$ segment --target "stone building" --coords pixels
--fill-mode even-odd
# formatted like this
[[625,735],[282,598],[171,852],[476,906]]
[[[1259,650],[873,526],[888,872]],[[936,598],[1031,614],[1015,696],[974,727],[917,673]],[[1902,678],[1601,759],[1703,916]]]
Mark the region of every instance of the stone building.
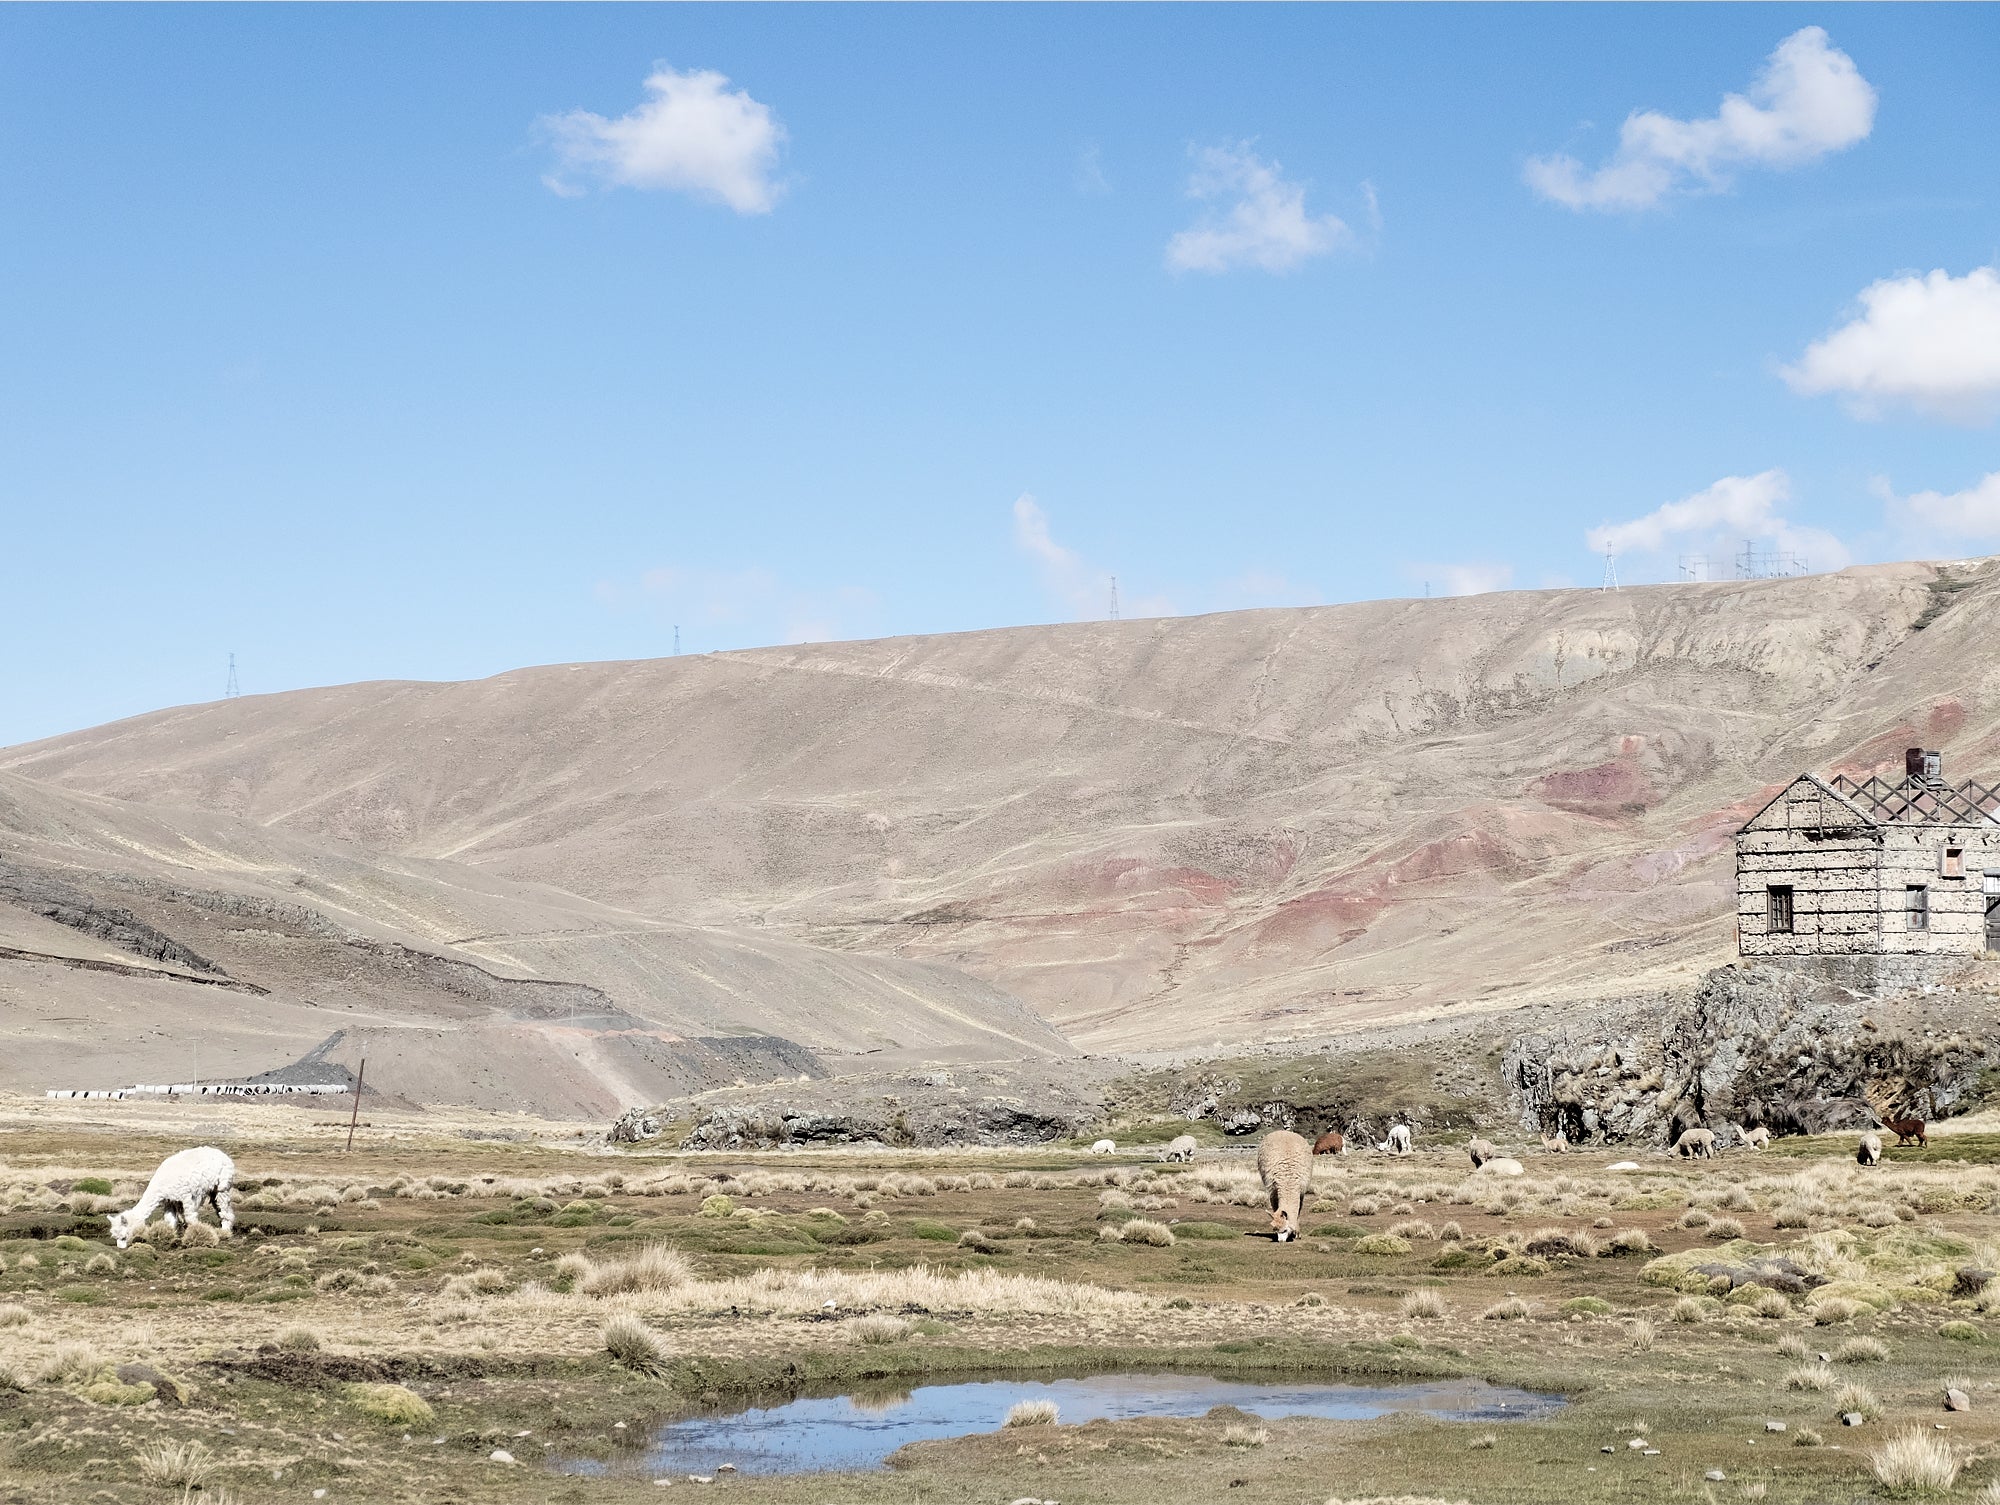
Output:
[[1975,782],[1952,787],[1943,782],[1939,753],[1910,749],[1902,782],[1802,774],[1739,831],[1736,840],[1739,951],[1745,957],[1868,955],[1969,955],[2000,950],[2000,791]]

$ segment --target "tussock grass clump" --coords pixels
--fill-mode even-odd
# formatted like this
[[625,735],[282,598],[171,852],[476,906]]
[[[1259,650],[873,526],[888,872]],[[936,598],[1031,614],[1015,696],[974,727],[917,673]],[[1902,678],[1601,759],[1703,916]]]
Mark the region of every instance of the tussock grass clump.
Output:
[[1425,1287],[1409,1291],[1402,1299],[1399,1309],[1404,1317],[1417,1320],[1438,1320],[1447,1316],[1447,1307],[1441,1293]]
[[1675,1301],[1668,1311],[1669,1320],[1677,1323],[1696,1324],[1703,1322],[1706,1317],[1706,1311],[1701,1301],[1693,1296],[1683,1296]]
[[32,1381],[30,1375],[25,1371],[4,1360],[0,1360],[0,1394],[29,1390]]
[[1835,1378],[1831,1370],[1822,1365],[1809,1363],[1797,1365],[1787,1371],[1782,1377],[1782,1385],[1789,1390],[1823,1392],[1831,1389],[1835,1383]]
[[392,1425],[410,1427],[429,1427],[436,1419],[431,1405],[414,1392],[401,1385],[384,1383],[360,1383],[348,1387],[347,1397],[353,1408],[373,1420]]
[[[597,1265],[585,1260],[583,1270],[572,1275],[577,1287],[585,1296],[600,1297],[636,1292],[661,1292],[674,1290],[694,1280],[693,1268],[681,1252],[662,1243],[651,1243],[627,1259]],[[558,1261],[557,1274],[564,1274],[564,1262]]]
[[1389,1229],[1390,1235],[1407,1240],[1435,1241],[1438,1236],[1437,1230],[1428,1222],[1420,1219],[1401,1221]]
[[1811,1304],[1807,1309],[1815,1324],[1820,1326],[1835,1325],[1850,1321],[1856,1316],[1869,1309],[1863,1304],[1843,1297],[1822,1296]]
[[703,1198],[698,1210],[700,1216],[714,1218],[726,1218],[734,1215],[736,1204],[734,1199],[726,1195],[718,1193]]
[[872,1346],[887,1346],[908,1337],[912,1330],[911,1324],[903,1318],[878,1313],[857,1317],[844,1324],[844,1329],[856,1343]]
[[1791,1311],[1789,1300],[1781,1293],[1776,1291],[1767,1291],[1755,1298],[1750,1307],[1759,1317],[1771,1320],[1781,1319]]
[[1402,1256],[1411,1253],[1412,1247],[1408,1240],[1392,1233],[1367,1234],[1354,1241],[1351,1247],[1355,1253],[1374,1256],[1391,1257]]
[[1684,1229],[1694,1230],[1705,1229],[1711,1226],[1714,1220],[1711,1214],[1700,1208],[1690,1208],[1677,1219],[1677,1226]]
[[180,1236],[180,1241],[183,1247],[196,1248],[215,1248],[221,1243],[221,1233],[215,1226],[198,1220],[191,1220],[185,1224]]
[[1850,1383],[1840,1387],[1834,1396],[1833,1409],[1837,1415],[1855,1411],[1868,1420],[1876,1420],[1882,1413],[1881,1403],[1873,1391],[1866,1386]]
[[295,1326],[278,1333],[274,1345],[282,1351],[303,1353],[319,1351],[322,1343],[317,1333],[305,1326]]
[[1565,1255],[1583,1258],[1595,1258],[1599,1252],[1598,1241],[1587,1231],[1566,1229],[1559,1227],[1545,1227],[1532,1233],[1523,1246],[1523,1253],[1538,1256],[1558,1256]]
[[1743,1225],[1738,1219],[1725,1217],[1713,1220],[1709,1225],[1705,1233],[1706,1237],[1728,1241],[1745,1237],[1745,1230]]
[[0,1328],[11,1328],[27,1325],[31,1319],[31,1314],[28,1308],[17,1303],[0,1303]]
[[1872,1337],[1860,1336],[1844,1341],[1834,1352],[1835,1361],[1850,1363],[1873,1363],[1885,1361],[1888,1357],[1888,1348],[1880,1341]]
[[1625,1229],[1614,1234],[1599,1252],[1609,1256],[1646,1254],[1654,1252],[1656,1247],[1645,1232],[1639,1229]]
[[1153,1220],[1136,1219],[1124,1224],[1120,1234],[1122,1241],[1156,1247],[1171,1247],[1176,1241],[1173,1231],[1165,1225]]
[[973,1228],[964,1231],[958,1235],[956,1242],[959,1247],[978,1253],[990,1254],[999,1252],[999,1247],[989,1236],[979,1229]]
[[1268,1429],[1232,1423],[1225,1427],[1221,1440],[1225,1446],[1249,1449],[1265,1446],[1269,1439]]
[[1812,1356],[1812,1351],[1801,1336],[1796,1333],[1784,1333],[1776,1344],[1779,1354],[1800,1362],[1808,1361]]
[[103,1359],[91,1345],[72,1340],[59,1343],[43,1368],[43,1378],[61,1384],[83,1383],[89,1380],[105,1367]]
[[147,1482],[164,1487],[191,1490],[199,1489],[216,1467],[216,1459],[207,1446],[199,1441],[161,1442],[139,1453],[136,1459],[140,1473]]
[[1968,1342],[1978,1342],[1981,1336],[1980,1329],[1973,1323],[1962,1321],[1953,1321],[1943,1324],[1939,1329],[1939,1336],[1951,1341]]
[[1876,1478],[1892,1496],[1905,1497],[1945,1494],[1955,1484],[1963,1464],[1950,1444],[1934,1432],[1918,1428],[1911,1428],[1895,1435],[1868,1457]]
[[1057,1404],[1050,1400],[1024,1400],[1011,1407],[1004,1421],[1004,1426],[1010,1428],[1056,1424],[1059,1414]]
[[1531,1309],[1528,1303],[1520,1298],[1514,1297],[1503,1302],[1494,1304],[1481,1313],[1481,1320],[1498,1321],[1509,1321],[1524,1320],[1530,1315]]
[[636,1373],[649,1377],[658,1377],[666,1372],[668,1355],[664,1346],[651,1330],[635,1317],[621,1314],[611,1319],[602,1330],[602,1340],[607,1353],[615,1363]]

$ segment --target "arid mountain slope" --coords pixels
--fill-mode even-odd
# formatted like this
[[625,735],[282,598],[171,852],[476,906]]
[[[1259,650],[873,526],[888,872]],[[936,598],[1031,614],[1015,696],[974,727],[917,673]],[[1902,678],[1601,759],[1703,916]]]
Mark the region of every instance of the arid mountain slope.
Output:
[[261,1073],[297,1059],[341,1034],[324,1059],[352,1068],[365,1052],[372,1084],[416,1100],[596,1116],[697,1088],[821,1069],[798,1045],[833,1057],[991,1059],[1066,1053],[1067,1046],[1015,998],[950,967],[828,952],[785,939],[660,921],[462,865],[368,852],[328,838],[256,825],[225,814],[151,807],[0,776],[0,1087],[92,1087]]
[[0,754],[0,768],[71,791],[225,813],[255,825],[555,888],[634,914],[785,937],[851,953],[949,961],[1031,1001],[1079,1044],[1128,1049],[1309,1034],[1350,1021],[1533,996],[1587,995],[1690,977],[1730,954],[1730,833],[1799,767],[1897,765],[1908,740],[1945,748],[1951,773],[2000,772],[2000,573],[1983,564],[1953,571],[1954,594],[1931,565],[1879,566],[1796,580],[1499,595],[1048,627],[521,671],[470,684],[360,684],[170,710]]

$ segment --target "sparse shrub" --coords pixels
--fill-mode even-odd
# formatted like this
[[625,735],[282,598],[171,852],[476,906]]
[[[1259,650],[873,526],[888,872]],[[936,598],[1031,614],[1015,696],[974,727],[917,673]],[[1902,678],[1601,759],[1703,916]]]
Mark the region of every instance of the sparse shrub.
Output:
[[1869,1457],[1876,1478],[1892,1496],[1900,1497],[1943,1494],[1948,1492],[1959,1476],[1963,1463],[1948,1442],[1930,1430],[1911,1428],[1892,1437]]
[[1515,1297],[1489,1307],[1481,1313],[1481,1320],[1502,1321],[1523,1320],[1530,1315],[1531,1309],[1528,1303],[1519,1298]]
[[974,1228],[966,1230],[959,1235],[957,1241],[958,1246],[977,1253],[990,1254],[999,1252],[999,1246],[981,1230]]
[[615,1363],[636,1373],[650,1377],[658,1377],[667,1370],[668,1356],[664,1346],[651,1330],[636,1318],[625,1314],[611,1318],[602,1331],[602,1340],[607,1353]]
[[1816,1429],[1805,1426],[1801,1426],[1795,1429],[1793,1437],[1793,1445],[1800,1447],[1818,1447],[1823,1445],[1823,1437]]
[[1782,1293],[1775,1291],[1765,1291],[1751,1302],[1751,1309],[1760,1317],[1771,1320],[1780,1319],[1788,1315],[1791,1309],[1789,1302]]
[[365,1383],[348,1386],[347,1397],[353,1407],[369,1418],[388,1424],[407,1427],[428,1427],[436,1420],[433,1408],[423,1398],[402,1385],[382,1383]]
[[1809,1226],[1812,1215],[1803,1207],[1796,1203],[1788,1203],[1779,1205],[1774,1214],[1774,1226],[1779,1229],[1803,1229]]
[[1437,1239],[1442,1242],[1458,1242],[1463,1240],[1465,1234],[1460,1224],[1455,1221],[1450,1221],[1437,1230]]
[[1885,1361],[1888,1356],[1888,1348],[1876,1338],[1865,1336],[1859,1336],[1845,1340],[1833,1354],[1836,1361],[1850,1363],[1872,1363]]
[[1693,1296],[1683,1296],[1674,1302],[1669,1309],[1668,1314],[1669,1320],[1677,1323],[1697,1324],[1705,1320],[1706,1311],[1701,1301]]
[[1399,1309],[1404,1317],[1416,1320],[1438,1320],[1447,1316],[1447,1306],[1441,1294],[1434,1289],[1420,1288],[1409,1291],[1402,1299]]
[[93,1195],[109,1197],[113,1194],[113,1183],[107,1179],[98,1177],[82,1177],[73,1184],[73,1190]]
[[577,1283],[588,1277],[594,1267],[591,1261],[582,1253],[572,1252],[563,1255],[556,1260],[552,1272],[552,1285],[559,1290],[573,1289]]
[[1711,1226],[1714,1220],[1708,1212],[1700,1208],[1688,1208],[1677,1221],[1677,1226],[1691,1230],[1705,1229]]
[[[600,1297],[641,1291],[664,1292],[684,1286],[694,1279],[694,1270],[681,1252],[665,1244],[652,1242],[627,1259],[600,1265],[583,1260],[583,1271],[570,1275],[576,1286],[585,1295]],[[556,1267],[558,1277],[566,1273],[567,1261],[581,1257],[572,1255],[559,1260]]]
[[90,1275],[100,1275],[112,1273],[118,1267],[115,1258],[107,1252],[100,1252],[92,1256],[84,1265],[84,1273]]
[[1776,1346],[1781,1355],[1800,1362],[1808,1361],[1813,1353],[1800,1335],[1787,1332],[1780,1337]]
[[75,1384],[87,1381],[104,1367],[104,1362],[95,1350],[85,1343],[69,1340],[58,1344],[43,1369],[43,1378],[65,1384]]
[[140,1473],[151,1484],[188,1491],[199,1489],[215,1468],[217,1461],[206,1445],[198,1441],[161,1442],[141,1452],[136,1458]]
[[1004,1421],[1004,1426],[1011,1428],[1055,1424],[1058,1419],[1058,1407],[1054,1401],[1044,1400],[1024,1400],[1011,1407]]
[[1629,1323],[1628,1332],[1634,1351],[1647,1352],[1653,1349],[1657,1340],[1657,1331],[1650,1319],[1638,1318]]
[[1815,1324],[1820,1326],[1835,1325],[1849,1321],[1867,1309],[1864,1305],[1843,1297],[1822,1296],[1811,1304],[1807,1309]]
[[1393,1225],[1389,1231],[1391,1235],[1408,1240],[1436,1241],[1438,1233],[1429,1222],[1421,1220],[1407,1220]]
[[1016,1220],[1013,1226],[1015,1232],[1026,1235],[1035,1233],[1038,1226],[1034,1218],[1025,1216]]
[[1656,1247],[1645,1232],[1639,1229],[1624,1229],[1613,1235],[1601,1252],[1613,1255],[1633,1255],[1652,1253]]
[[1834,1394],[1833,1410],[1837,1415],[1855,1411],[1868,1420],[1878,1419],[1881,1414],[1881,1403],[1872,1390],[1865,1386],[1850,1383],[1840,1387]]
[[1947,1340],[1963,1342],[1978,1342],[1981,1337],[1981,1331],[1975,1324],[1965,1321],[1950,1321],[1939,1327],[1939,1335]]
[[1098,1242],[1120,1242],[1122,1237],[1122,1230],[1116,1226],[1106,1224],[1099,1227],[1097,1237]]
[[897,1342],[909,1336],[912,1327],[908,1321],[891,1315],[876,1313],[853,1318],[842,1326],[856,1343],[873,1346],[883,1346]]
[[1158,1247],[1171,1247],[1176,1241],[1174,1232],[1165,1225],[1152,1220],[1136,1219],[1124,1225],[1120,1236],[1126,1242]]
[[315,1289],[323,1293],[332,1294],[353,1290],[362,1284],[363,1278],[358,1271],[345,1268],[325,1272],[314,1280]]
[[1408,1255],[1413,1248],[1407,1240],[1392,1233],[1376,1233],[1366,1235],[1354,1241],[1351,1246],[1356,1253],[1368,1255],[1389,1257]]
[[1350,1201],[1348,1209],[1351,1216],[1370,1216],[1379,1212],[1380,1204],[1375,1198],[1361,1197]]
[[1745,1232],[1743,1224],[1735,1219],[1726,1217],[1712,1220],[1704,1236],[1720,1240],[1732,1240],[1744,1238]]
[[1498,1438],[1497,1434],[1492,1432],[1486,1432],[1474,1436],[1469,1443],[1470,1450],[1488,1450],[1497,1446]]
[[1598,1252],[1598,1243],[1588,1232],[1547,1226],[1532,1233],[1523,1246],[1523,1253],[1538,1256],[1573,1256],[1581,1258],[1595,1258]]
[[1828,1367],[1814,1363],[1795,1365],[1782,1376],[1782,1383],[1786,1389],[1804,1391],[1825,1392],[1835,1385],[1835,1376]]
[[1238,1423],[1231,1423],[1225,1427],[1221,1440],[1225,1446],[1249,1449],[1264,1446],[1269,1440],[1269,1430],[1259,1427],[1255,1428]]
[[318,1351],[321,1346],[321,1339],[312,1329],[302,1326],[294,1326],[279,1333],[275,1340],[276,1347],[283,1351],[304,1353]]
[[26,1325],[31,1319],[31,1314],[28,1308],[17,1303],[0,1303],[0,1328],[10,1328]]

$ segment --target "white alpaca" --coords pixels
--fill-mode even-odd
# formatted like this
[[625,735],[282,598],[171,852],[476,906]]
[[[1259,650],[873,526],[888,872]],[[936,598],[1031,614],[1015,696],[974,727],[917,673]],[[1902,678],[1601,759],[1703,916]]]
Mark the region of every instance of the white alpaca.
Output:
[[1311,1192],[1313,1161],[1311,1144],[1298,1134],[1285,1130],[1277,1130],[1266,1136],[1259,1146],[1257,1161],[1258,1173],[1268,1195],[1271,1219],[1271,1230],[1280,1244],[1299,1237],[1303,1197]]
[[1482,1137],[1475,1137],[1468,1143],[1467,1150],[1475,1170],[1496,1157],[1498,1152],[1493,1144]]
[[182,1150],[166,1158],[156,1170],[139,1200],[129,1211],[109,1215],[110,1228],[119,1249],[125,1249],[157,1208],[167,1207],[163,1218],[171,1230],[179,1227],[172,1207],[178,1206],[187,1223],[196,1222],[203,1202],[214,1201],[223,1234],[232,1233],[234,1225],[231,1191],[234,1163],[228,1155],[212,1146]]
[[1198,1142],[1193,1135],[1182,1135],[1169,1142],[1162,1154],[1162,1160],[1169,1161],[1193,1162],[1198,1146]]
[[1410,1127],[1405,1124],[1397,1124],[1388,1129],[1385,1141],[1377,1145],[1377,1150],[1400,1155],[1412,1153],[1412,1137]]
[[1094,1154],[1108,1154],[1115,1153],[1116,1147],[1114,1140],[1106,1138],[1095,1141],[1090,1148],[1090,1152]]
[[1677,1139],[1673,1146],[1674,1153],[1684,1158],[1713,1158],[1717,1155],[1716,1137],[1713,1131],[1703,1128],[1689,1128]]
[[1483,1161],[1476,1169],[1479,1174],[1506,1176],[1519,1176],[1524,1174],[1524,1168],[1518,1160],[1506,1157],[1497,1157]]
[[1542,1142],[1547,1153],[1556,1154],[1568,1153],[1569,1145],[1565,1132],[1559,1127],[1553,1135],[1547,1134],[1542,1135]]
[[1857,1160],[1860,1165],[1872,1167],[1879,1164],[1882,1152],[1882,1140],[1876,1132],[1868,1131],[1861,1136],[1857,1152]]
[[1763,1126],[1745,1130],[1738,1124],[1737,1129],[1738,1136],[1745,1145],[1760,1151],[1768,1148],[1770,1136],[1768,1128]]

